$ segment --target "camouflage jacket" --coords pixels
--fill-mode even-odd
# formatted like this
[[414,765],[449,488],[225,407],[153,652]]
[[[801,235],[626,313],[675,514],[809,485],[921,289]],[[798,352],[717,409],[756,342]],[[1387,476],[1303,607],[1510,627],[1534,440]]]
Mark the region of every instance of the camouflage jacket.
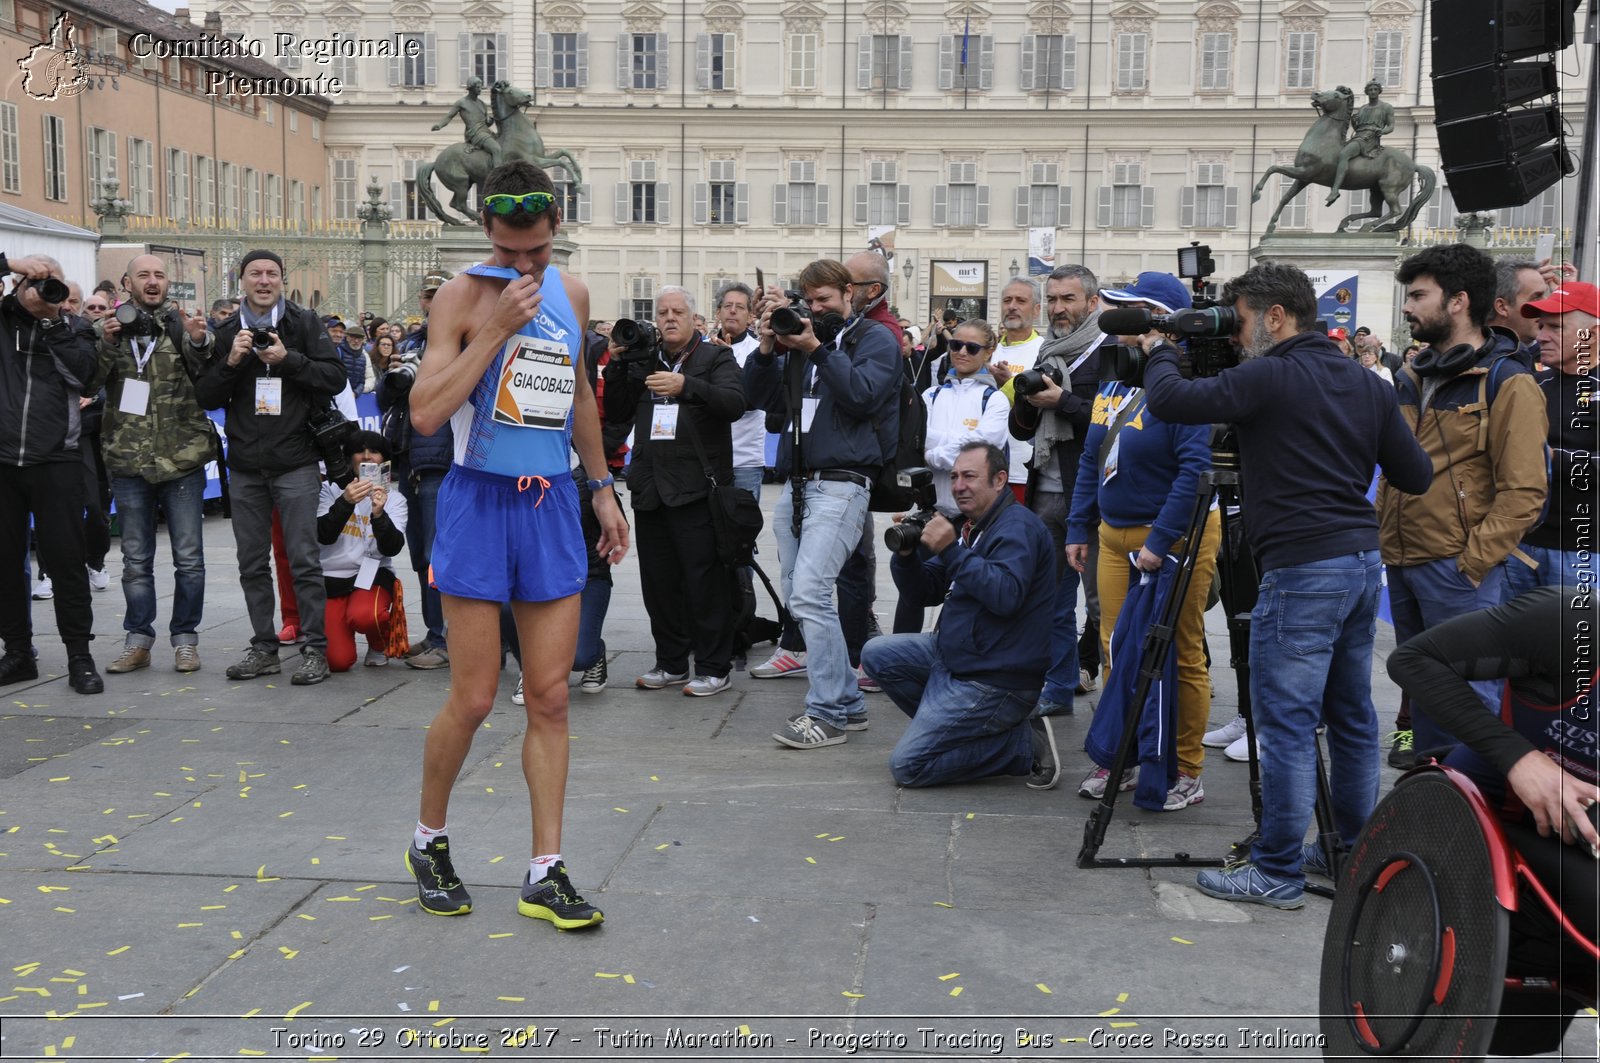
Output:
[[[105,386],[107,398],[102,435],[102,448],[106,469],[111,476],[138,477],[152,483],[167,482],[192,473],[215,457],[215,427],[197,400],[194,380],[204,369],[211,355],[212,339],[209,332],[201,348],[193,347],[171,310],[159,318],[164,325],[142,374],[138,370],[130,339],[124,338],[114,345],[106,340],[102,327],[96,325],[98,364],[92,387]],[[125,380],[138,378],[151,384],[147,409],[143,416],[120,411]]]

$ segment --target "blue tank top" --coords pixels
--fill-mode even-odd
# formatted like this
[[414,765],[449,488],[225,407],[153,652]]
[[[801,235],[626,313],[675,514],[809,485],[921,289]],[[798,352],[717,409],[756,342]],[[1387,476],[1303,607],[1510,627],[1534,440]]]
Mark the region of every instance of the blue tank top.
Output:
[[[550,478],[568,474],[571,467],[571,443],[578,356],[583,335],[557,267],[547,267],[539,290],[542,299],[535,317],[507,342],[501,353],[488,366],[466,402],[451,418],[455,449],[454,462],[464,468],[510,477],[539,476]],[[466,274],[512,280],[521,275],[509,268],[480,264],[465,269]]]

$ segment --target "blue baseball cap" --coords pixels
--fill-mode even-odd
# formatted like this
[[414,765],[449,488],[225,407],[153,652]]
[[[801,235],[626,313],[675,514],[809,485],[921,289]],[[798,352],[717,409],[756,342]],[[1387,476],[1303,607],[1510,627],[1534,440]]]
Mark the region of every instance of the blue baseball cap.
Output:
[[1140,273],[1133,284],[1121,289],[1102,289],[1099,294],[1102,299],[1115,303],[1140,302],[1150,304],[1167,313],[1192,307],[1191,294],[1182,281],[1171,275],[1156,271]]

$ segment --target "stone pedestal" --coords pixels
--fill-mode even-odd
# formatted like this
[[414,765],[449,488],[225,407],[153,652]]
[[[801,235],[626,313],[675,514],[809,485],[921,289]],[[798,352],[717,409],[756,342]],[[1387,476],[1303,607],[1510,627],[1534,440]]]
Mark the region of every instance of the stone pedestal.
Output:
[[1263,238],[1251,251],[1252,261],[1272,260],[1294,264],[1309,274],[1319,297],[1337,292],[1339,279],[1354,273],[1359,279],[1354,298],[1356,310],[1339,315],[1337,300],[1318,298],[1330,326],[1344,326],[1353,334],[1358,326],[1367,325],[1392,350],[1397,348],[1393,341],[1402,324],[1397,306],[1398,288],[1392,275],[1404,256],[1400,233],[1365,233],[1321,234],[1280,232]]
[[[453,273],[459,272],[464,268],[484,261],[491,255],[491,245],[481,226],[445,225],[436,241],[442,267]],[[552,262],[564,272],[568,270],[570,259],[578,244],[563,233],[558,233],[554,243]]]

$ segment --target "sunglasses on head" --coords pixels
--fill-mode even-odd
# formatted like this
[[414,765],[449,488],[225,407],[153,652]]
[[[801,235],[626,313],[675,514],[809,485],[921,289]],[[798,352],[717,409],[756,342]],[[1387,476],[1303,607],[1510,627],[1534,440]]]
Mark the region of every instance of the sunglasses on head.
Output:
[[485,197],[482,202],[483,207],[492,213],[499,215],[507,215],[517,212],[539,214],[551,208],[555,201],[555,194],[548,192],[531,192],[522,194],[494,194]]
[[986,349],[985,344],[951,339],[947,344],[952,353],[966,353],[975,355],[980,354]]

